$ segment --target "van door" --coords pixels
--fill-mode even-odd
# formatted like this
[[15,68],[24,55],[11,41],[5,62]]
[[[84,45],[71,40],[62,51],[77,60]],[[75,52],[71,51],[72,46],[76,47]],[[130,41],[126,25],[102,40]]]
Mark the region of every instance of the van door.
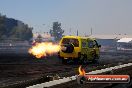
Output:
[[96,50],[94,46],[95,46],[94,43],[94,41],[90,39],[88,39],[88,55],[87,55],[90,60],[93,60],[95,58]]
[[82,39],[81,42],[81,59],[80,57],[81,62],[86,63],[87,63],[87,53],[88,49],[87,44],[87,39]]
[[82,46],[81,54],[87,54],[87,40],[86,39],[82,39],[81,42],[82,43],[81,46],[82,44],[81,48]]

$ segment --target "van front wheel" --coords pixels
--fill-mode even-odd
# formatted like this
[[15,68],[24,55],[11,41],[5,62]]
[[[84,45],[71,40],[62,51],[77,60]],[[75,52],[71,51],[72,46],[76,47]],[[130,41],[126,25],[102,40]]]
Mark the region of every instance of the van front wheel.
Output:
[[99,64],[99,56],[97,55],[95,55],[92,62],[95,64]]

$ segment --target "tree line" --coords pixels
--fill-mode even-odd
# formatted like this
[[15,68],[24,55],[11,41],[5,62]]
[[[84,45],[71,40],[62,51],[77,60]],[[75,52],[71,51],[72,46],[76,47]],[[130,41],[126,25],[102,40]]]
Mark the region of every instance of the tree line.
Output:
[[3,38],[3,40],[6,39],[14,39],[25,40],[29,40],[33,37],[33,33],[32,32],[33,28],[28,26],[28,25],[23,23],[22,21],[16,20],[12,18],[8,18],[4,15],[1,15],[0,13],[0,37],[1,41]]
[[[33,38],[33,34],[32,32],[33,28],[28,26],[28,25],[23,23],[22,21],[16,20],[12,18],[8,18],[4,15],[1,15],[0,13],[0,40],[11,39],[16,40],[14,39],[24,40],[28,40],[28,41]],[[49,31],[51,35],[52,36],[54,37],[56,41],[60,40],[63,35],[64,31],[63,29],[62,31],[61,24],[62,23],[57,22],[53,22],[52,30],[51,28],[50,31]]]

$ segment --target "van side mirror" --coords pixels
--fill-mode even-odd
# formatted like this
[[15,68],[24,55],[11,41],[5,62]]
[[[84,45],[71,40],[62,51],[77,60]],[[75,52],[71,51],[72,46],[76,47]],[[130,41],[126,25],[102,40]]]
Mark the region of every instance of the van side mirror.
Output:
[[101,48],[101,45],[98,45],[99,48]]

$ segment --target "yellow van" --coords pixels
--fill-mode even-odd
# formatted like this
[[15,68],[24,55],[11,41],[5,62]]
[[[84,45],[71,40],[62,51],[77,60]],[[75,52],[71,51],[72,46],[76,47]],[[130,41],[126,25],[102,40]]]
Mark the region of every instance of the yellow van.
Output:
[[73,60],[75,62],[80,62],[87,63],[89,61],[94,61],[98,59],[99,59],[99,49],[101,46],[102,45],[98,45],[97,41],[95,39],[86,37],[74,36],[64,36],[60,41],[61,50],[59,51],[58,55],[59,57],[62,61],[62,63],[67,63],[69,61]]

